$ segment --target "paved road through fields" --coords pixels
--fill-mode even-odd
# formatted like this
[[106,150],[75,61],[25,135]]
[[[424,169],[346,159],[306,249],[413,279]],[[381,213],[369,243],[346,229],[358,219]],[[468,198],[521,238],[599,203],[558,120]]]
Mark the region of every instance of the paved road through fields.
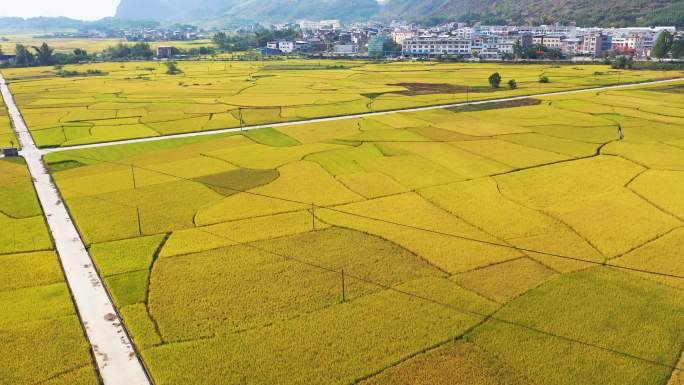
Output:
[[41,205],[54,240],[57,252],[87,336],[95,356],[99,372],[105,385],[149,385],[150,381],[115,310],[114,306],[75,226],[48,171],[42,161],[42,153],[36,146],[15,103],[4,79],[0,73],[0,88],[15,130],[22,147],[22,154],[26,161]]

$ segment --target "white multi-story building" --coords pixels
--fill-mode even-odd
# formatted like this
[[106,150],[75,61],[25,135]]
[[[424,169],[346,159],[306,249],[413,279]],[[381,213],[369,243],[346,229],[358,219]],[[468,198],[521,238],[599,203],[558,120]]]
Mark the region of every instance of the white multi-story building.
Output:
[[298,23],[302,30],[312,30],[327,29],[331,29],[336,30],[341,28],[341,24],[339,20],[324,20],[318,21],[300,20]]
[[451,36],[461,39],[472,39],[473,35],[473,29],[468,27],[463,27],[455,30],[451,32]]
[[578,53],[595,57],[601,57],[605,50],[610,49],[610,36],[605,35],[600,32],[598,33],[591,33],[582,37],[581,49],[578,52]]
[[405,40],[402,49],[404,55],[438,56],[441,55],[451,55],[466,56],[471,54],[472,45],[470,39],[462,39],[446,36],[440,37],[418,37]]
[[278,44],[278,49],[283,52],[286,53],[290,53],[294,51],[295,49],[295,43],[291,41],[279,41]]
[[274,50],[279,50],[284,53],[290,53],[294,52],[295,48],[295,42],[283,40],[277,40],[279,41],[275,41],[267,42],[266,48]]
[[395,31],[391,32],[391,36],[394,41],[398,44],[403,45],[406,40],[409,39],[413,38],[417,35],[415,31],[407,31],[397,30],[399,31]]
[[356,44],[337,44],[333,46],[333,52],[338,55],[353,55],[358,53],[359,51],[359,46]]
[[583,40],[579,38],[574,37],[572,38],[567,38],[562,41],[561,46],[561,52],[565,55],[572,56],[580,52],[582,47],[582,42]]
[[611,46],[614,51],[623,52],[635,52],[641,45],[641,38],[637,35],[630,35],[626,36],[613,36],[611,40]]

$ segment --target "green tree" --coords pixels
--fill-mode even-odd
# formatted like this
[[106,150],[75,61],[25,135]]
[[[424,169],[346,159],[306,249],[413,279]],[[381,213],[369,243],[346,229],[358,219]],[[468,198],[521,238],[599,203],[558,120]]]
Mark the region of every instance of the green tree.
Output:
[[142,58],[149,59],[155,55],[151,48],[149,44],[145,42],[138,42],[131,47],[131,56],[135,58]]
[[513,79],[512,79],[507,82],[509,83],[507,83],[510,89],[513,90],[517,88],[517,82]]
[[54,51],[46,42],[42,42],[44,43],[39,47],[33,46],[34,51],[36,52],[35,57],[38,65],[45,66],[54,64],[54,59],[53,55]]
[[73,55],[79,57],[88,57],[87,51],[79,48],[77,48],[73,50]]
[[539,83],[550,83],[550,81],[549,77],[545,75],[541,75],[539,79]]
[[164,63],[167,68],[167,70],[166,74],[171,75],[175,75],[183,73],[184,72],[180,69],[175,61],[168,61]]
[[217,46],[219,49],[224,50],[228,48],[228,37],[225,32],[218,32],[213,36],[212,40],[213,44]]
[[17,44],[15,48],[15,66],[20,67],[25,67],[33,65],[35,59],[33,54],[29,51],[27,47],[21,44]]
[[130,57],[131,51],[130,47],[123,43],[119,42],[116,46],[109,46],[105,51],[105,55],[115,59],[121,58],[125,58]]
[[513,47],[513,54],[516,59],[518,59],[522,58],[524,54],[524,50],[520,39],[517,39],[514,44]]
[[630,56],[623,55],[616,57],[616,58],[612,64],[612,68],[617,69],[629,69],[633,67],[634,61],[633,63],[633,58]]
[[547,47],[543,44],[542,43],[538,43],[534,45],[533,50],[539,52],[545,52],[547,51]]
[[656,58],[661,59],[666,57],[670,51],[672,47],[673,43],[673,38],[671,34],[667,31],[662,31],[658,36],[652,50],[651,55]]
[[684,36],[682,37],[677,38],[679,39],[674,40],[671,48],[671,54],[673,58],[678,59],[684,58]]
[[488,80],[491,87],[494,88],[499,88],[502,79],[501,75],[497,72],[489,76]]

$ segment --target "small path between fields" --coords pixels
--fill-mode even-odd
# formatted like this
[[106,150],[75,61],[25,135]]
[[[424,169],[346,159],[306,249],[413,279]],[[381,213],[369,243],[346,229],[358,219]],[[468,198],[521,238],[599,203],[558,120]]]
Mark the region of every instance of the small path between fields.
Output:
[[64,273],[85,331],[95,357],[100,375],[105,385],[151,385],[150,381],[108,294],[88,252],[74,224],[48,171],[42,161],[42,153],[36,146],[15,103],[3,76],[0,73],[0,89],[4,98],[15,131],[22,146],[22,154],[26,161],[41,205],[54,241]]
[[224,129],[195,132],[134,139],[79,145],[42,149],[36,150],[42,155],[57,152],[80,149],[96,148],[122,144],[127,144],[158,141],[163,140],[230,133],[265,128],[274,128],[314,123],[337,121],[392,114],[403,112],[415,112],[483,104],[515,101],[530,98],[563,95],[587,92],[593,92],[610,90],[683,81],[684,77],[617,85],[606,86],[541,93],[520,96],[447,104],[436,105],[424,107],[415,107],[402,109],[363,113],[341,116],[265,124]]

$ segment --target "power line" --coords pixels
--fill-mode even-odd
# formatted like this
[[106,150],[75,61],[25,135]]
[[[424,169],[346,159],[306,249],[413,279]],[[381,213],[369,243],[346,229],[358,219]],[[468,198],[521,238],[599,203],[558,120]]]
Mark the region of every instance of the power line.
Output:
[[[406,228],[458,239],[492,246],[515,250],[524,254],[528,254],[532,253],[561,259],[601,266],[611,267],[632,272],[648,274],[671,278],[684,279],[684,275],[680,275],[613,264],[606,262],[599,262],[589,259],[527,248],[514,246],[509,244],[469,237],[457,234],[445,232],[367,215],[350,212],[331,206],[316,206],[320,210],[329,210],[338,213]],[[79,158],[86,160],[95,161],[112,164],[125,167],[132,167],[189,182],[202,184],[207,187],[213,187],[225,189],[240,193],[297,204],[307,207],[312,203],[287,198],[270,195],[223,185],[200,181],[153,169],[137,165],[133,166],[130,164],[71,154],[61,153],[65,156]]]
[[[542,335],[559,339],[571,343],[603,351],[674,371],[682,371],[684,368],[618,350],[547,331],[516,321],[500,318],[493,315],[463,308],[426,296],[404,290],[355,274],[344,273],[345,277],[353,279],[367,284],[439,306],[470,316],[481,317],[485,320],[492,321],[527,330]],[[341,272],[335,268],[261,247],[249,242],[240,242],[221,234],[217,234],[200,227],[194,227],[193,229],[215,237],[222,238],[232,243],[226,247],[237,246],[244,246],[287,260],[337,275]],[[97,200],[124,207],[139,209],[139,207],[117,202],[91,195],[80,194],[82,198]],[[185,226],[187,225],[174,219],[153,211],[154,216]]]

